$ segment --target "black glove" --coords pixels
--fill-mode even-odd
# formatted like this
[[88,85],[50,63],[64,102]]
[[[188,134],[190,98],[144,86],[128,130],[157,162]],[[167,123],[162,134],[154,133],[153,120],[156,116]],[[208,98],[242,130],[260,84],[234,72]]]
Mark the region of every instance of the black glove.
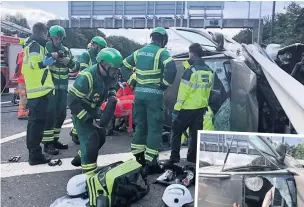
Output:
[[108,93],[108,97],[115,96],[116,96],[116,91],[114,90],[110,90]]
[[101,127],[105,127],[108,126],[109,123],[114,115],[115,110],[116,106],[117,100],[115,96],[110,96],[108,99],[106,106],[103,111],[102,115],[100,119],[100,125]]

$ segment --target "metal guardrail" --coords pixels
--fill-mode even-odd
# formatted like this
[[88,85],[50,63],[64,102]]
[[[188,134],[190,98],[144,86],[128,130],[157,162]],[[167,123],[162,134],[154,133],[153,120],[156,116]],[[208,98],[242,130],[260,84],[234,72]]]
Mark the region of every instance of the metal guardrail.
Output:
[[252,45],[242,45],[261,66],[264,73],[271,87],[289,119],[298,134],[304,134],[304,86],[283,70],[277,65],[261,54],[256,46]]

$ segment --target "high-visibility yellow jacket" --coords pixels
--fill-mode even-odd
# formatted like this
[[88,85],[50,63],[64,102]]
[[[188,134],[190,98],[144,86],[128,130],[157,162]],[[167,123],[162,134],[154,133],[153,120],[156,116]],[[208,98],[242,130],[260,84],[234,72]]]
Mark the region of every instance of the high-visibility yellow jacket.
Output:
[[47,66],[43,66],[43,60],[45,56],[45,41],[37,37],[33,37],[31,42],[24,48],[24,56],[23,60],[22,73],[24,76],[27,93],[27,98],[30,99],[41,97],[47,94],[54,89],[54,85],[51,74]]
[[174,111],[179,111],[183,109],[200,109],[208,106],[209,98],[211,90],[213,79],[213,71],[207,66],[202,58],[197,58],[199,59],[194,59],[184,62],[185,71],[179,86],[177,101],[174,107]]

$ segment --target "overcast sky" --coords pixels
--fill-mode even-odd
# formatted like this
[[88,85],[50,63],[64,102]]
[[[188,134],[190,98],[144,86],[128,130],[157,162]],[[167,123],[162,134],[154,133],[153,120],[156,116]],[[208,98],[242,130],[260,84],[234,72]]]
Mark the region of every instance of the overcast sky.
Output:
[[[45,22],[50,19],[61,18],[68,19],[68,1],[41,1],[37,2],[31,1],[2,1],[2,14],[15,14],[20,11],[27,19],[31,27],[36,21],[43,21]],[[248,18],[248,2],[238,1],[240,2],[225,2],[224,18]],[[135,40],[141,43],[145,43],[149,34],[148,30],[121,30],[101,29],[107,35],[123,35],[127,37]],[[259,18],[259,12],[260,2],[256,1],[252,1],[250,7],[250,18]],[[271,15],[272,11],[272,1],[262,1],[262,16]],[[281,1],[276,3],[276,12],[284,12],[284,8],[291,2],[288,1]],[[231,37],[233,37],[240,29],[223,29],[223,33]],[[296,2],[302,5],[304,7],[304,2]]]

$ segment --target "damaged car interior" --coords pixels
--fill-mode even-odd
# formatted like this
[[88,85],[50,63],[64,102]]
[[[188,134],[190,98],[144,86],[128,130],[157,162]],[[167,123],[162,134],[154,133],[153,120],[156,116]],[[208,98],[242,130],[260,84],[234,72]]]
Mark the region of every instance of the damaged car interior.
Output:
[[270,142],[257,136],[251,136],[247,139],[250,144],[249,150],[249,154],[242,153],[238,154],[233,153],[233,139],[226,154],[220,164],[208,159],[204,160],[204,166],[200,166],[199,181],[199,185],[198,206],[220,207],[231,206],[235,203],[243,207],[296,207],[301,206],[298,202],[298,195],[296,178],[298,175],[290,170],[292,168],[304,168],[286,153],[285,149],[281,145],[274,148]]
[[[171,114],[176,100],[179,83],[183,72],[183,61],[189,58],[188,53],[188,48],[190,44],[196,42],[201,44],[205,51],[204,58],[207,65],[216,73],[218,78],[214,79],[212,96],[210,98],[209,105],[212,109],[214,114],[214,125],[216,131],[232,131],[253,132],[276,133],[297,133],[286,113],[264,73],[261,65],[252,55],[245,46],[231,40],[226,39],[221,33],[215,33],[186,28],[171,28],[168,33],[174,34],[174,38],[170,39],[168,44],[168,48],[176,62],[178,70],[175,82],[165,93],[165,99],[166,113],[165,122],[166,126],[171,126]],[[289,74],[293,73],[297,80],[303,85],[303,77],[304,72],[301,68],[303,64],[301,65],[302,56],[298,55],[304,52],[304,44],[296,44],[287,47],[271,49],[258,47],[265,59],[270,60]],[[292,70],[297,66],[296,70]]]

